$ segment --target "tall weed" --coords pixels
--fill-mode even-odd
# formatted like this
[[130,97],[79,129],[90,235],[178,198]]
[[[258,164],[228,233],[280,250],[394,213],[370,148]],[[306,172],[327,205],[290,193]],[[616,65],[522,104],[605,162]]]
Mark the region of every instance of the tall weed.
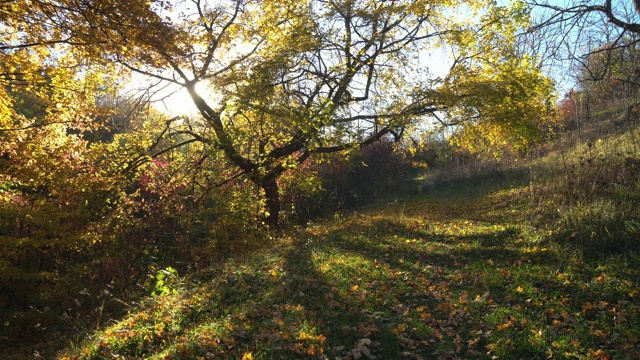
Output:
[[640,248],[638,220],[640,213],[640,153],[637,146],[637,129],[631,129],[623,133],[606,134],[594,140],[590,139],[561,151],[562,159],[562,176],[558,177],[552,191],[557,193],[555,206],[558,213],[558,224],[561,230],[558,235],[583,249],[587,256],[597,257],[631,250],[636,251]]

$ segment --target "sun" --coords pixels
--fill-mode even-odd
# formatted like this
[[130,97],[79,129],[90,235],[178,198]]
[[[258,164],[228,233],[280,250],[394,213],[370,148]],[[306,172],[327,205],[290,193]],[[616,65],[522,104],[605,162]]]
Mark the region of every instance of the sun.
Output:
[[[167,87],[157,94],[158,101],[156,107],[162,112],[171,116],[191,116],[196,115],[198,111],[186,88],[176,85],[167,86]],[[200,82],[196,84],[196,92],[206,99],[209,98],[204,95],[208,93],[206,85]]]

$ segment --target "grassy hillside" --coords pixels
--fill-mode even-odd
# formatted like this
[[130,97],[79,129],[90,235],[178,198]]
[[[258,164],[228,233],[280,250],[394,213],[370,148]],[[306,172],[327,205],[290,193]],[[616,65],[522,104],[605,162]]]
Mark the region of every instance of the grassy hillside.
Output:
[[[386,200],[354,212],[337,213],[331,218],[242,245],[245,250],[202,270],[196,263],[191,274],[180,274],[168,267],[139,281],[151,295],[139,302],[124,300],[130,312],[119,319],[96,318],[95,325],[68,320],[78,335],[57,334],[52,342],[4,349],[4,358],[109,359],[433,359],[538,359],[543,358],[640,359],[640,187],[640,155],[637,126],[614,131],[602,121],[580,132],[569,133],[537,159],[489,168],[485,171],[462,169],[431,173],[428,192],[410,197]],[[112,295],[82,294],[102,298]]]
[[555,223],[544,224],[536,197],[523,176],[504,176],[500,179],[463,180],[416,198],[381,203],[355,213],[343,214],[275,239],[263,239],[274,245],[237,256],[184,279],[168,271],[159,288],[166,293],[131,306],[129,315],[78,343],[73,343],[60,357],[66,359],[146,358],[157,359],[278,359],[301,358],[353,359],[554,358],[634,359],[640,357],[640,294],[637,289],[640,278],[640,253],[627,252],[586,259],[580,247],[569,246],[558,237]]

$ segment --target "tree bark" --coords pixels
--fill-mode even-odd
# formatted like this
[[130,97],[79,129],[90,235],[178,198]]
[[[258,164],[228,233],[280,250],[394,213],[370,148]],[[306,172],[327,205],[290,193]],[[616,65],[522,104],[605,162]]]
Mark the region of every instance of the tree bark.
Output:
[[265,215],[263,220],[265,224],[272,228],[278,228],[279,224],[279,216],[281,205],[279,195],[279,189],[276,177],[267,177],[269,178],[262,179],[259,186],[264,190],[265,196],[265,203],[266,211],[269,213]]

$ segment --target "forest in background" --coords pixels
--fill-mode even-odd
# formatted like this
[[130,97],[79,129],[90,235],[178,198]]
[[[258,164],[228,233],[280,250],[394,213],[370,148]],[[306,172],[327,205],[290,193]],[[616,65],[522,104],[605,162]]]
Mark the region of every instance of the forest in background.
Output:
[[[563,8],[541,3],[398,1],[383,2],[350,1],[170,2],[13,1],[0,3],[1,42],[0,91],[0,337],[7,356],[50,356],[65,345],[115,322],[141,300],[182,295],[178,276],[212,276],[207,269],[260,252],[325,219],[349,225],[345,214],[378,204],[407,204],[410,198],[445,192],[444,199],[463,193],[483,204],[485,185],[523,186],[530,209],[526,223],[549,234],[544,240],[580,251],[579,259],[638,258],[638,131],[638,15],[630,4],[569,4]],[[186,89],[198,113],[173,117],[159,110],[167,89]],[[622,309],[595,304],[614,314],[624,309],[628,318],[637,317],[637,277],[625,276]],[[426,52],[443,52],[450,61],[446,75],[432,74],[422,60]],[[366,341],[353,348],[326,347],[326,352],[349,359],[374,348]],[[269,350],[286,357],[322,356],[290,344]],[[140,352],[171,348],[167,341],[146,350],[144,336],[131,352],[124,347],[110,350],[139,358]],[[218,356],[241,357],[256,353],[255,344],[242,349],[227,346]],[[607,356],[595,343],[577,353],[595,358]],[[577,84],[558,99],[554,80]],[[632,359],[635,349],[624,349],[612,340],[608,346]],[[408,356],[424,356],[427,343],[409,350]],[[629,326],[623,339],[638,339],[638,329]],[[406,334],[400,323],[391,328],[391,337]],[[492,342],[472,356],[490,356]],[[572,322],[570,318],[546,314],[546,319]],[[103,358],[99,345],[88,358]],[[315,333],[309,342],[324,346]],[[607,304],[622,300],[612,294]],[[206,94],[195,88],[206,83]],[[379,351],[391,355],[393,346]],[[226,284],[237,282],[226,274]]]

